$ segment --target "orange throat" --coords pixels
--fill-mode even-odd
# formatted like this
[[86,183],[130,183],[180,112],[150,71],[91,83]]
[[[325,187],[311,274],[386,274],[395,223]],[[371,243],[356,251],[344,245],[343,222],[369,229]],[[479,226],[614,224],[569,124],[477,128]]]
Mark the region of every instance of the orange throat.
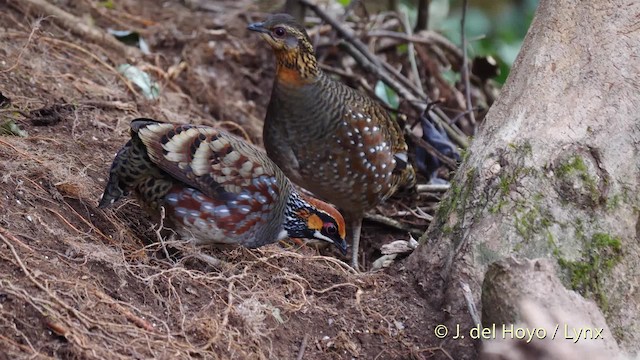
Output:
[[309,79],[304,78],[298,70],[279,65],[278,64],[276,77],[277,75],[278,82],[289,85],[297,86],[301,86],[310,83]]

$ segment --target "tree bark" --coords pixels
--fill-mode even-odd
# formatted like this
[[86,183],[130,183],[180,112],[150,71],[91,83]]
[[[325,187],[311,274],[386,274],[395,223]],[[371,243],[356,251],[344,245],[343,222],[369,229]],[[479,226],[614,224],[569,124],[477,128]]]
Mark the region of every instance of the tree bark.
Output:
[[[548,258],[556,264],[557,274],[565,286],[596,302],[605,315],[613,336],[625,351],[640,351],[640,56],[640,2],[627,0],[599,1],[558,1],[542,0],[522,48],[499,98],[487,114],[486,120],[457,174],[451,189],[441,204],[435,220],[421,239],[421,245],[409,259],[408,267],[414,271],[416,283],[433,309],[442,310],[443,323],[451,327],[459,324],[464,332],[475,325],[462,289],[463,283],[470,287],[474,305],[479,309],[492,304],[481,304],[481,290],[487,266],[512,255],[528,258]],[[457,359],[476,358],[478,342],[468,337],[457,340],[447,339],[443,346]]]

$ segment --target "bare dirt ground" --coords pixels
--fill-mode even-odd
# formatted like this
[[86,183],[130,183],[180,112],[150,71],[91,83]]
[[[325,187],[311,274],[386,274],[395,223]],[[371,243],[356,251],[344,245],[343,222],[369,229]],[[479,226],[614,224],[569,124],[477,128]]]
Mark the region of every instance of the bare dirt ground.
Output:
[[[269,95],[273,73],[273,58],[267,47],[244,29],[247,23],[261,15],[241,2],[219,2],[220,12],[194,10],[177,1],[117,1],[114,11],[98,5],[99,1],[56,1],[56,6],[101,28],[125,28],[140,31],[154,51],[140,66],[161,83],[160,99],[146,101],[139,90],[115,70],[115,66],[131,61],[124,54],[76,35],[50,17],[43,18],[25,2],[0,0],[0,91],[7,99],[0,111],[0,122],[13,119],[29,136],[0,136],[0,358],[124,359],[241,358],[293,359],[304,346],[304,359],[369,359],[446,358],[433,335],[434,320],[442,314],[430,314],[400,262],[384,272],[355,274],[341,262],[308,248],[291,251],[275,246],[254,250],[216,250],[216,255],[232,264],[216,270],[195,259],[167,259],[159,248],[152,222],[132,199],[105,211],[96,208],[115,152],[127,139],[128,122],[135,117],[150,117],[165,121],[205,123],[225,128],[260,143],[261,123]],[[369,224],[364,233],[366,243],[372,244],[402,238],[408,234]],[[370,245],[367,255],[373,256],[377,247]]]

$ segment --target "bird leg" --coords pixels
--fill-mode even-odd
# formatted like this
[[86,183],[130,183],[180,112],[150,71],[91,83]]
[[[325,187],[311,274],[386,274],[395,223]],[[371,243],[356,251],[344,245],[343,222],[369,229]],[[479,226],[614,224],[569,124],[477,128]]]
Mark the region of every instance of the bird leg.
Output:
[[358,266],[358,262],[359,256],[358,257],[359,250],[359,246],[361,230],[362,222],[362,217],[353,217],[350,222],[351,226],[352,248],[352,254],[351,265],[355,270],[359,270]]

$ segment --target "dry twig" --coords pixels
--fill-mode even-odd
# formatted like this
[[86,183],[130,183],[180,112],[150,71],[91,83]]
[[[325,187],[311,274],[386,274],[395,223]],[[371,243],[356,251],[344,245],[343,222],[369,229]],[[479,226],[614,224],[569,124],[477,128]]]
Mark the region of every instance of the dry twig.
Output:
[[138,49],[127,46],[120,42],[110,35],[98,29],[87,24],[81,19],[44,0],[23,0],[18,4],[12,5],[23,12],[22,6],[29,5],[39,13],[45,16],[50,16],[62,26],[68,29],[72,32],[82,37],[98,44],[103,45],[117,51],[120,55],[128,57],[140,57],[141,53]]
[[77,45],[63,40],[52,38],[47,37],[43,37],[42,40],[55,44],[66,46],[73,49],[78,51],[92,58],[113,73],[124,82],[127,87],[132,94],[139,95],[129,80],[127,79],[119,72],[112,66],[108,64],[95,54]]
[[461,21],[461,37],[462,55],[462,64],[461,73],[465,88],[466,109],[468,113],[470,122],[473,129],[473,134],[474,136],[477,129],[475,117],[474,112],[472,105],[470,91],[471,93],[471,86],[469,78],[469,70],[467,52],[467,45],[465,37],[465,29],[466,13],[468,6],[468,0],[463,0],[462,12]]
[[452,43],[445,37],[433,31],[422,31],[413,35],[387,30],[371,30],[366,35],[370,37],[384,37],[393,38],[419,44],[430,45],[437,45],[453,55],[457,58],[462,58],[462,51]]
[[457,165],[456,161],[450,158],[443,154],[436,148],[422,138],[416,135],[412,132],[408,126],[405,129],[405,133],[419,146],[423,148],[428,152],[444,163],[450,170],[457,170]]
[[8,68],[4,70],[0,71],[0,73],[7,73],[13,71],[16,67],[20,65],[21,61],[21,59],[26,49],[31,42],[33,37],[36,32],[36,31],[40,29],[40,24],[43,19],[38,19],[32,28],[26,41],[19,53],[14,64]]
[[423,230],[412,228],[398,221],[379,214],[365,214],[364,219],[388,226],[399,230],[408,232],[415,236],[420,237],[424,232]]
[[298,360],[302,360],[305,352],[309,336],[308,332],[307,334],[306,332],[305,334],[300,345],[296,359]]
[[416,190],[418,193],[439,192],[445,192],[449,190],[451,185],[447,184],[420,184],[416,186]]

